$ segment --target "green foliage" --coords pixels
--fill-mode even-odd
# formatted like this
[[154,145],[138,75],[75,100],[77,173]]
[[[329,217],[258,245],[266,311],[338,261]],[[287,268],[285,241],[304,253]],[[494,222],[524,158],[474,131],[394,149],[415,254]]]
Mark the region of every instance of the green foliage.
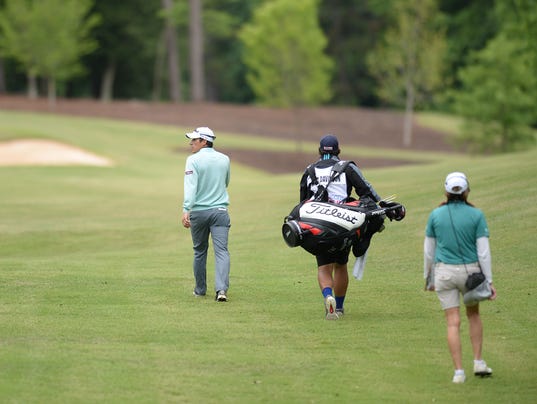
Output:
[[[162,32],[162,20],[156,17],[160,6],[160,0],[157,4],[143,0],[131,0],[120,2],[111,2],[107,0],[94,0],[94,5],[91,11],[101,17],[101,22],[92,31],[99,45],[98,49],[91,54],[107,60],[112,60],[120,64],[128,64],[135,59],[136,64],[143,63],[150,64],[154,62],[155,49],[158,35]],[[139,75],[150,74],[141,71]],[[128,79],[129,83],[132,83],[132,79]]]
[[[503,23],[503,32],[506,37],[516,42],[520,47],[519,52],[524,55],[525,60],[521,61],[526,65],[526,68],[533,71],[533,83],[537,84],[534,77],[537,70],[537,45],[535,41],[537,37],[537,0],[513,0],[513,6],[510,7],[508,4],[501,2],[498,3],[496,12]],[[533,108],[533,113],[532,126],[537,127],[537,108]],[[537,88],[530,92],[534,97],[534,105],[537,105]]]
[[387,29],[382,40],[377,46],[367,57],[367,61],[370,73],[377,78],[378,84],[377,92],[382,99],[394,105],[403,106],[407,103],[407,98],[411,92],[417,105],[430,103],[434,95],[443,85],[443,74],[446,43],[444,30],[438,23],[441,16],[438,11],[435,0],[413,2],[394,0],[392,14],[393,22]]
[[[321,0],[320,5],[319,16],[322,29],[328,40],[326,52],[334,62],[331,87],[333,94],[332,103],[342,105],[365,105],[370,106],[378,104],[378,98],[375,92],[375,80],[369,72],[367,67],[365,55],[372,49],[378,36],[382,33],[387,20],[382,16],[372,12],[373,6],[372,1],[354,0]],[[388,0],[381,3],[389,5]]]
[[95,15],[86,16],[91,4],[91,0],[46,0],[32,1],[6,0],[5,8],[0,14],[0,46],[4,54],[12,57],[20,62],[28,73],[34,76],[41,76],[51,79],[67,79],[83,71],[79,60],[81,56],[92,52],[96,47],[96,42],[90,38],[90,32],[99,22],[99,18]]
[[[387,222],[385,230],[373,238],[363,281],[350,280],[345,317],[338,322],[325,322],[321,295],[317,285],[315,259],[302,250],[287,248],[280,235],[282,219],[296,201],[299,175],[270,175],[232,162],[230,251],[232,258],[230,301],[223,305],[192,297],[192,248],[189,233],[178,225],[183,169],[189,148],[176,127],[0,111],[0,139],[45,138],[67,142],[107,156],[118,164],[112,168],[74,167],[0,167],[1,209],[0,234],[0,342],[0,396],[5,403],[126,403],[307,403],[398,403],[455,402],[534,403],[537,368],[534,229],[537,218],[536,151],[485,158],[434,154],[434,163],[363,171],[382,196],[396,193],[409,210],[404,222]],[[446,172],[464,170],[472,183],[471,201],[484,210],[490,228],[497,301],[483,303],[480,309],[485,329],[483,353],[496,375],[490,379],[469,377],[464,386],[451,384],[452,366],[445,338],[445,321],[435,294],[423,292],[422,265],[423,232],[429,211],[442,200],[442,182]],[[233,144],[266,150],[268,143],[284,152],[293,149],[291,140],[224,134],[216,147],[223,150]],[[463,361],[468,372],[472,362],[467,321],[462,320]],[[211,269],[207,280],[214,281]],[[354,158],[346,148],[346,158]]]
[[[92,30],[92,37],[98,42],[98,48],[83,58],[83,62],[88,72],[88,76],[79,76],[69,81],[70,97],[86,97],[89,91],[96,98],[101,96],[102,83],[107,69],[113,68],[115,72],[114,78],[113,93],[114,98],[150,98],[154,79],[158,39],[163,26],[162,19],[157,18],[157,13],[161,6],[161,1],[133,0],[123,1],[93,0],[94,4],[90,12],[101,16],[101,23]],[[87,90],[82,93],[79,88]]]
[[205,57],[206,79],[209,88],[224,102],[236,102],[245,103],[253,100],[254,96],[246,81],[246,67],[241,60],[242,45],[237,35],[243,25],[252,18],[253,11],[264,0],[251,0],[246,2],[242,0],[203,0],[203,16],[205,35]]
[[5,56],[10,56],[16,59],[25,66],[28,73],[35,76],[37,73],[35,64],[32,60],[31,46],[33,38],[45,39],[40,31],[36,32],[39,28],[33,26],[31,16],[27,9],[27,2],[8,0],[4,6],[4,10],[0,10],[0,53]]
[[519,13],[509,13],[501,6],[497,9],[504,17],[504,28],[485,48],[475,54],[470,64],[458,73],[463,87],[454,93],[456,112],[467,119],[457,139],[458,143],[475,152],[505,152],[535,144],[535,135],[529,127],[537,121],[537,114],[535,106],[537,102],[537,78],[535,74],[537,63],[537,49],[533,42],[529,40],[527,27],[532,24],[523,24],[523,17],[526,21],[537,20],[537,9],[526,10],[518,9]]
[[[161,0],[92,0],[91,12],[102,16],[102,23],[92,31],[92,37],[98,44],[98,48],[82,57],[81,66],[74,67],[74,71],[87,71],[86,75],[70,76],[59,84],[60,95],[70,97],[98,96],[104,80],[114,76],[113,96],[120,99],[142,98],[149,99],[158,92],[155,84],[159,65],[157,49],[162,28],[162,18],[158,18]],[[390,79],[372,75],[379,69],[368,70],[367,57],[387,29],[393,31],[400,7],[424,4],[423,10],[427,9],[427,2],[392,0],[319,0],[318,19],[324,38],[305,47],[315,49],[321,42],[325,53],[333,62],[329,74],[331,81],[327,91],[321,91],[324,101],[332,104],[377,106],[381,101],[391,106],[402,106],[404,88],[388,85],[380,92],[391,93],[395,100],[380,99],[376,84]],[[246,79],[247,67],[243,58],[244,44],[237,34],[244,23],[251,22],[253,11],[268,0],[203,0],[203,17],[205,32],[205,67],[207,92],[211,101],[249,103],[254,100],[253,90]],[[455,74],[459,68],[466,65],[469,52],[482,49],[488,40],[495,35],[503,18],[495,18],[494,4],[503,5],[505,16],[516,12],[520,18],[520,25],[513,24],[513,29],[526,29],[529,46],[535,35],[534,9],[536,0],[480,0],[466,1],[438,0],[444,16],[435,19],[433,25],[447,32],[447,62],[444,66],[441,86],[460,86]],[[36,75],[28,46],[31,42],[24,40],[12,50],[18,54],[17,59],[2,46],[7,92],[20,92],[25,86],[25,76],[17,72],[21,65],[26,72]],[[177,25],[180,60],[184,65],[182,81],[188,85],[188,0],[175,0],[174,19]],[[16,11],[13,18],[4,19],[6,24],[28,19],[25,9],[34,5],[47,5],[49,0],[1,0],[0,13],[5,14],[7,7]],[[448,108],[434,97],[436,90],[426,89],[417,101],[419,107]],[[299,13],[296,22],[293,13],[279,20],[286,23],[273,28],[277,34],[301,23],[303,16]],[[278,47],[273,56],[267,54],[266,59],[274,59],[282,53]],[[296,39],[283,41],[290,44],[298,43],[303,32]],[[381,72],[385,61],[380,55],[378,62]],[[318,58],[307,62],[318,68]],[[438,62],[434,59],[425,63],[434,66]],[[54,26],[54,30],[62,27],[63,22]],[[37,35],[43,40],[50,35]],[[316,76],[306,80],[317,82]],[[17,29],[14,33],[22,35],[22,31]],[[8,38],[2,34],[0,42]],[[260,76],[250,73],[258,81]]]
[[[242,0],[203,0],[202,5],[203,37],[204,47],[205,79],[211,94],[216,94],[218,99],[223,102],[247,102],[253,98],[251,91],[245,81],[246,68],[240,60],[241,47],[237,37],[237,33],[243,24],[250,19],[253,11],[263,0],[250,0],[246,2]],[[185,63],[186,76],[184,81],[189,82],[190,73],[187,67],[189,55],[188,51],[189,21],[189,2],[184,0],[174,2],[172,18],[177,25],[180,47],[184,51],[181,58]]]
[[317,15],[318,0],[306,0],[298,2],[293,0],[276,0],[265,4],[256,10],[252,21],[244,26],[239,36],[244,45],[243,61],[248,68],[247,79],[259,102],[266,105],[282,107],[316,105],[331,98],[330,77],[333,62],[323,52],[327,42],[319,26]]
[[[454,2],[451,0],[439,0],[440,8],[446,17],[444,21],[444,26],[446,27],[447,51],[447,66],[445,73],[449,78],[449,83],[455,86],[459,84],[456,74],[459,69],[467,64],[469,55],[474,51],[482,49],[490,39],[494,37],[498,30],[498,24],[493,5],[494,1],[488,0],[475,0],[468,2]],[[504,1],[500,0],[500,2],[508,4]]]

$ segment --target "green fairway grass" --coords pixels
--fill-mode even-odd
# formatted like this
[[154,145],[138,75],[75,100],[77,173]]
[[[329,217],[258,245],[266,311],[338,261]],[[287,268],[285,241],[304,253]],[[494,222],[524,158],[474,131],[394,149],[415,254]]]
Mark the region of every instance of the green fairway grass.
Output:
[[[315,258],[300,248],[288,248],[281,237],[282,220],[297,202],[300,172],[276,176],[232,162],[230,248],[232,268],[228,303],[216,303],[212,294],[204,298],[193,298],[192,247],[189,232],[180,225],[184,163],[189,152],[183,128],[97,119],[0,111],[0,141],[23,138],[55,140],[86,149],[115,161],[115,167],[0,167],[0,403],[251,403],[385,403],[534,403],[537,396],[535,233],[537,217],[537,150],[489,157],[352,148],[343,149],[342,157],[360,162],[361,153],[419,160],[420,164],[363,171],[382,197],[394,194],[409,210],[402,222],[387,222],[385,231],[373,237],[363,280],[350,279],[345,318],[334,322],[325,321],[322,297],[317,284]],[[445,338],[446,326],[436,295],[423,291],[423,234],[429,212],[443,200],[443,180],[449,171],[465,171],[471,182],[470,200],[485,212],[490,229],[494,279],[499,299],[481,304],[484,327],[484,357],[495,372],[491,379],[474,378],[467,321],[462,324],[463,358],[468,377],[464,386],[451,383],[453,370]],[[248,138],[248,148],[293,150],[292,141]],[[219,132],[216,148],[237,147],[244,137]],[[211,292],[214,279],[212,249],[209,258],[208,283]],[[315,160],[316,144],[304,145]]]

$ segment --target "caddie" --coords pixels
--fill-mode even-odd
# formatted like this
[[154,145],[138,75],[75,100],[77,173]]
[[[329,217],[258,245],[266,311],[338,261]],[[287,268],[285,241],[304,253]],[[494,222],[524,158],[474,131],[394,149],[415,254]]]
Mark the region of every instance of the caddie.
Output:
[[[352,195],[353,188],[363,205],[371,204],[376,205],[381,199],[370,183],[365,178],[360,170],[354,162],[350,162],[337,177],[330,181],[333,166],[339,162],[340,147],[337,137],[329,134],[321,138],[319,148],[320,159],[307,167],[300,181],[300,202],[313,198],[321,192],[325,191],[327,202],[342,204],[353,200]],[[324,299],[325,311],[325,319],[330,320],[336,320],[344,315],[344,303],[349,281],[347,266],[351,245],[334,254],[330,253],[316,255],[318,283]]]

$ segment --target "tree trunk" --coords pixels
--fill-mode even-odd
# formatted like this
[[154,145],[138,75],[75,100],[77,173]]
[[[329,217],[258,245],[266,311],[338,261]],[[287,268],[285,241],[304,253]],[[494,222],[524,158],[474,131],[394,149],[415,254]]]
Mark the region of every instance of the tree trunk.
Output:
[[36,75],[33,73],[29,72],[27,73],[28,87],[28,98],[34,100],[38,98],[37,81]]
[[113,87],[115,78],[116,68],[116,64],[115,60],[110,60],[106,67],[105,71],[104,71],[101,85],[100,98],[101,102],[108,103],[112,100],[113,96]]
[[5,76],[5,74],[3,62],[2,58],[0,58],[0,94],[6,93]]
[[56,105],[56,81],[53,77],[49,77],[48,79],[47,77],[47,87],[48,105],[51,109],[55,107]]
[[304,128],[304,119],[303,108],[300,104],[296,103],[291,106],[294,119],[294,128],[295,150],[297,153],[301,153],[304,151],[303,144],[303,132],[305,132]]
[[179,102],[182,100],[181,93],[181,79],[177,41],[177,35],[175,27],[172,22],[169,14],[173,7],[173,0],[162,0],[162,5],[166,12],[167,13],[165,25],[166,29],[166,40],[168,55],[168,66],[169,88],[169,93],[170,97],[173,102]]
[[202,17],[202,0],[189,0],[190,11],[189,28],[190,65],[190,81],[191,99],[196,102],[205,100],[204,67],[203,57],[204,49],[204,37]]
[[407,79],[406,88],[406,96],[404,121],[403,142],[403,146],[407,147],[411,146],[412,142],[413,113],[414,101],[414,87],[410,79]]
[[165,52],[166,48],[166,31],[164,28],[161,34],[158,39],[154,68],[153,80],[152,99],[154,101],[159,101],[161,98],[164,65]]

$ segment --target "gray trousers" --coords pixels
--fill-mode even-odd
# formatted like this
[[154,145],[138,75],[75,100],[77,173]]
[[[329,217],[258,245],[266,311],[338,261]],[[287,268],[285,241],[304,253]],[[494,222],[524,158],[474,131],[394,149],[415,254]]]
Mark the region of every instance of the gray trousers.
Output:
[[207,210],[190,212],[191,233],[194,253],[193,270],[195,281],[195,292],[201,295],[205,295],[207,291],[206,275],[207,273],[206,267],[209,242],[209,233],[211,236],[215,258],[215,291],[227,291],[229,287],[230,259],[228,248],[228,238],[230,226],[230,218],[227,209],[223,208],[216,208]]

